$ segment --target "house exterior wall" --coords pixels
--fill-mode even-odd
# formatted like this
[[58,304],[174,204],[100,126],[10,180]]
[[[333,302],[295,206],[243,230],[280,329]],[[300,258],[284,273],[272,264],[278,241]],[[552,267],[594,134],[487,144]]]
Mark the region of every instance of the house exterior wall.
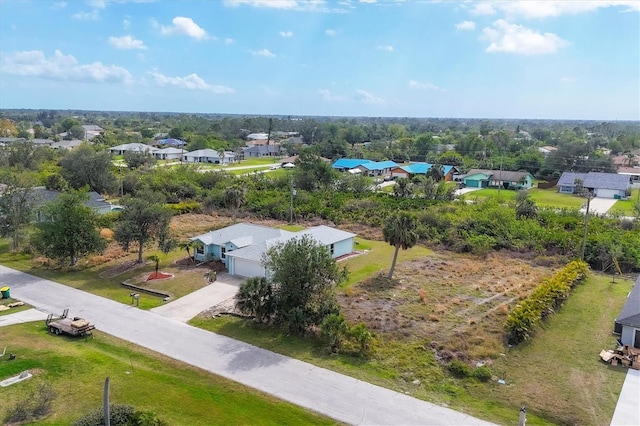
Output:
[[569,194],[574,194],[575,192],[575,186],[559,186],[559,191],[560,193]]
[[636,332],[637,328],[632,327],[623,325],[620,340],[623,344],[624,345],[634,346],[635,345],[636,347],[640,346],[640,342],[636,342],[634,341]]
[[601,198],[607,198],[611,199],[618,198],[624,198],[626,194],[625,195],[625,191],[616,190],[610,189],[595,188],[594,193],[595,196]]
[[395,169],[394,168],[391,172],[391,177],[394,178],[396,177],[401,178],[405,178],[409,177],[409,173],[399,168]]
[[341,241],[334,243],[333,259],[353,252],[354,237],[352,237]]

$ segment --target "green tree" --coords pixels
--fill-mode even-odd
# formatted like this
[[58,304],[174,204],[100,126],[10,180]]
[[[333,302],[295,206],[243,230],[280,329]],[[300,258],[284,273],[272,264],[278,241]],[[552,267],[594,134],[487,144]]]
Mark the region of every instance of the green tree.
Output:
[[411,196],[413,191],[412,184],[409,178],[398,178],[393,188],[393,192],[396,197],[407,198]]
[[101,252],[106,248],[107,242],[100,236],[97,226],[97,214],[89,207],[84,204],[89,198],[87,193],[76,191],[60,194],[56,200],[46,205],[43,209],[43,214],[45,221],[37,224],[35,233],[32,237],[32,243],[36,250],[48,257],[63,262],[67,262],[72,266],[76,264],[79,257]]
[[233,213],[233,223],[236,223],[237,215],[238,210],[245,204],[246,200],[246,188],[238,185],[234,185],[227,188],[225,192],[225,203],[227,207],[232,209]]
[[123,154],[123,158],[129,169],[134,170],[147,165],[153,165],[157,162],[157,158],[153,155],[147,152],[141,152],[127,151]]
[[255,321],[267,323],[271,321],[275,313],[275,303],[272,283],[264,277],[250,277],[240,287],[236,296],[236,306],[239,311],[253,316]]
[[530,197],[529,191],[523,190],[519,190],[516,195],[516,216],[518,219],[527,218],[531,219],[537,217],[537,207],[534,201]]
[[418,240],[418,235],[416,231],[417,227],[417,221],[414,216],[406,212],[401,212],[388,218],[383,227],[383,235],[386,242],[395,247],[394,255],[391,267],[388,275],[389,279],[393,277],[393,273],[396,265],[398,253],[400,248],[405,250],[414,246]]
[[[192,262],[196,262],[194,258],[195,254],[195,241],[189,240],[190,241],[185,241],[178,243],[178,247],[187,251],[188,255]],[[194,250],[194,256],[192,256],[191,253],[191,249],[193,249]]]
[[275,311],[274,316],[275,322],[285,325],[293,333],[302,334],[312,325],[319,325],[327,315],[340,312],[335,295],[335,286],[342,282],[346,277],[346,270],[339,267],[327,248],[308,235],[299,238],[295,238],[272,246],[263,256],[262,263],[270,273],[271,280],[274,286]]
[[159,263],[161,259],[160,256],[154,254],[147,257],[147,259],[153,262],[155,262],[155,276],[159,275],[158,274],[159,268]]
[[85,138],[85,132],[84,128],[80,125],[75,125],[68,129],[67,132],[67,136],[64,138],[67,140],[84,140]]
[[160,248],[167,247],[167,243],[171,240],[169,230],[171,212],[163,206],[162,194],[146,191],[140,191],[135,197],[125,196],[122,201],[123,208],[114,233],[114,239],[121,245],[124,250],[128,250],[132,243],[138,243],[138,263],[142,263],[144,246],[156,240]]
[[433,178],[435,182],[440,182],[445,176],[444,172],[444,168],[439,164],[435,164],[427,171],[427,176]]
[[325,317],[321,323],[320,330],[321,338],[326,341],[329,346],[330,351],[333,353],[337,353],[342,349],[343,343],[349,331],[349,327],[343,315],[341,314],[330,314]]
[[96,152],[91,146],[84,144],[83,145],[69,152],[61,159],[59,164],[62,168],[61,173],[72,188],[79,189],[87,185],[93,190],[100,193],[114,191],[116,186],[116,179],[114,175],[111,171],[112,166],[111,157],[107,151]]
[[22,179],[15,176],[12,176],[4,180],[7,182],[5,189],[0,193],[0,236],[11,238],[11,247],[13,251],[19,248],[24,228],[30,224],[34,214],[34,207],[35,201],[32,192],[32,186]]

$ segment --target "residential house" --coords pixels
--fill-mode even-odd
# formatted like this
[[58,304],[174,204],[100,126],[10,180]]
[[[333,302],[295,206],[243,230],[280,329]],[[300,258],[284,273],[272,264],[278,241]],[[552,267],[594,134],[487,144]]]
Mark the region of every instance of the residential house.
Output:
[[204,163],[221,164],[226,165],[235,162],[235,154],[231,152],[227,151],[221,152],[211,149],[202,149],[197,151],[188,152],[183,155],[183,160],[187,162],[196,163]]
[[82,125],[85,134],[84,139],[88,141],[101,134],[104,130],[104,129],[97,125]]
[[185,150],[181,148],[171,147],[166,147],[168,148],[159,149],[153,152],[152,154],[159,159],[164,160],[180,160],[185,152]]
[[577,193],[579,187],[578,180],[581,182],[582,187],[589,189],[595,197],[620,199],[628,196],[630,191],[631,184],[629,176],[620,174],[595,172],[583,173],[563,172],[557,184],[559,193],[572,194]]
[[636,348],[640,348],[640,276],[639,276],[627,298],[620,313],[614,322],[614,333],[620,334],[620,340],[623,345],[631,346]]
[[78,147],[84,143],[84,141],[80,140],[64,140],[57,142],[53,142],[50,146],[51,148],[56,149],[63,149],[70,150]]
[[495,188],[500,187],[506,189],[528,189],[532,187],[534,178],[529,172],[523,171],[490,170],[480,169],[473,169],[461,178],[466,186],[472,188]]
[[[411,164],[396,167],[391,170],[391,178],[408,178],[421,175],[426,175],[433,166],[433,164],[422,162],[409,163]],[[453,180],[453,176],[459,172],[456,166],[445,165],[443,166],[444,178],[445,181],[449,181]]]
[[342,158],[337,160],[332,164],[332,168],[338,171],[343,172],[348,171],[355,168],[360,165],[371,162],[371,160],[361,159],[356,159]]
[[53,140],[49,139],[48,139],[35,138],[30,141],[36,146],[48,146],[50,147],[54,142]]
[[252,140],[265,140],[265,142],[268,138],[268,135],[269,134],[260,132],[261,133],[251,133],[246,136],[246,139],[251,141]]
[[150,145],[139,143],[130,143],[128,144],[124,144],[116,146],[109,148],[110,153],[113,155],[124,155],[125,152],[129,152],[146,153],[152,154],[159,149]]
[[623,175],[629,176],[631,187],[636,188],[640,188],[640,167],[619,167],[618,170],[618,174]]
[[615,167],[618,169],[622,167],[634,167],[640,164],[640,156],[632,154],[627,155],[620,155],[612,157],[612,161]]
[[322,225],[297,232],[293,232],[264,226],[245,223],[240,223],[191,238],[191,240],[199,242],[201,246],[197,248],[194,256],[198,261],[219,260],[225,264],[230,274],[247,277],[258,276],[262,277],[267,276],[268,272],[262,263],[262,257],[273,245],[306,235],[310,236],[329,250],[333,258],[337,258],[352,253],[353,249],[355,234]]
[[[43,213],[42,208],[45,204],[56,201],[58,197],[62,194],[60,191],[46,189],[43,185],[32,189],[32,195],[35,207],[37,221],[40,222],[47,220]],[[104,214],[115,211],[122,211],[122,206],[112,204],[104,199],[104,197],[95,191],[89,191],[89,199],[83,204],[89,207],[98,214]]]
[[558,150],[558,148],[557,147],[549,146],[541,146],[543,147],[538,147],[538,152],[542,153],[545,157],[549,155],[549,154]]
[[186,142],[182,140],[174,138],[164,138],[155,141],[155,144],[166,147],[182,147],[186,145]]
[[255,145],[257,146],[247,147],[243,148],[244,158],[249,158],[272,157],[281,155],[282,151],[281,147],[277,145]]
[[379,176],[390,176],[392,169],[397,167],[399,165],[393,161],[388,161],[376,162],[373,161],[359,165],[355,169],[360,169],[360,172],[368,176],[374,177]]

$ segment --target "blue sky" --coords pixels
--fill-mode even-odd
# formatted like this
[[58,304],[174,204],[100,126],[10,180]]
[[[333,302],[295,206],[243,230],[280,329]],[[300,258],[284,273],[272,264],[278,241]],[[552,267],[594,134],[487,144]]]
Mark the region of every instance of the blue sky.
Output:
[[299,115],[640,120],[640,1],[470,1],[450,2],[398,0],[229,0],[205,1],[97,0],[0,0],[0,108],[29,108]]

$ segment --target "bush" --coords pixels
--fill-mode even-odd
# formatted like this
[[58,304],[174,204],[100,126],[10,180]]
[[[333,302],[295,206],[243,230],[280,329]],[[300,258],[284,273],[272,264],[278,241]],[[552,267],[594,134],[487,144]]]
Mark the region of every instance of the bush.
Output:
[[589,270],[588,265],[581,261],[573,261],[549,279],[545,279],[525,300],[517,305],[508,316],[506,325],[507,339],[510,344],[517,344],[532,337],[538,324],[562,305],[574,287],[585,279]]
[[[133,406],[120,404],[110,404],[110,422],[111,426],[128,426],[131,424],[135,411]],[[104,425],[104,417],[102,408],[98,408],[82,417],[74,422],[72,426],[100,426]]]
[[195,201],[185,201],[172,204],[166,204],[166,207],[174,214],[172,215],[177,215],[189,213],[202,213],[202,206],[199,202]]
[[486,366],[476,367],[472,372],[472,376],[478,380],[482,382],[486,382],[490,380],[492,376],[491,370]]
[[455,377],[460,378],[466,378],[472,376],[472,370],[469,365],[461,361],[457,360],[453,360],[447,367],[448,371]]

